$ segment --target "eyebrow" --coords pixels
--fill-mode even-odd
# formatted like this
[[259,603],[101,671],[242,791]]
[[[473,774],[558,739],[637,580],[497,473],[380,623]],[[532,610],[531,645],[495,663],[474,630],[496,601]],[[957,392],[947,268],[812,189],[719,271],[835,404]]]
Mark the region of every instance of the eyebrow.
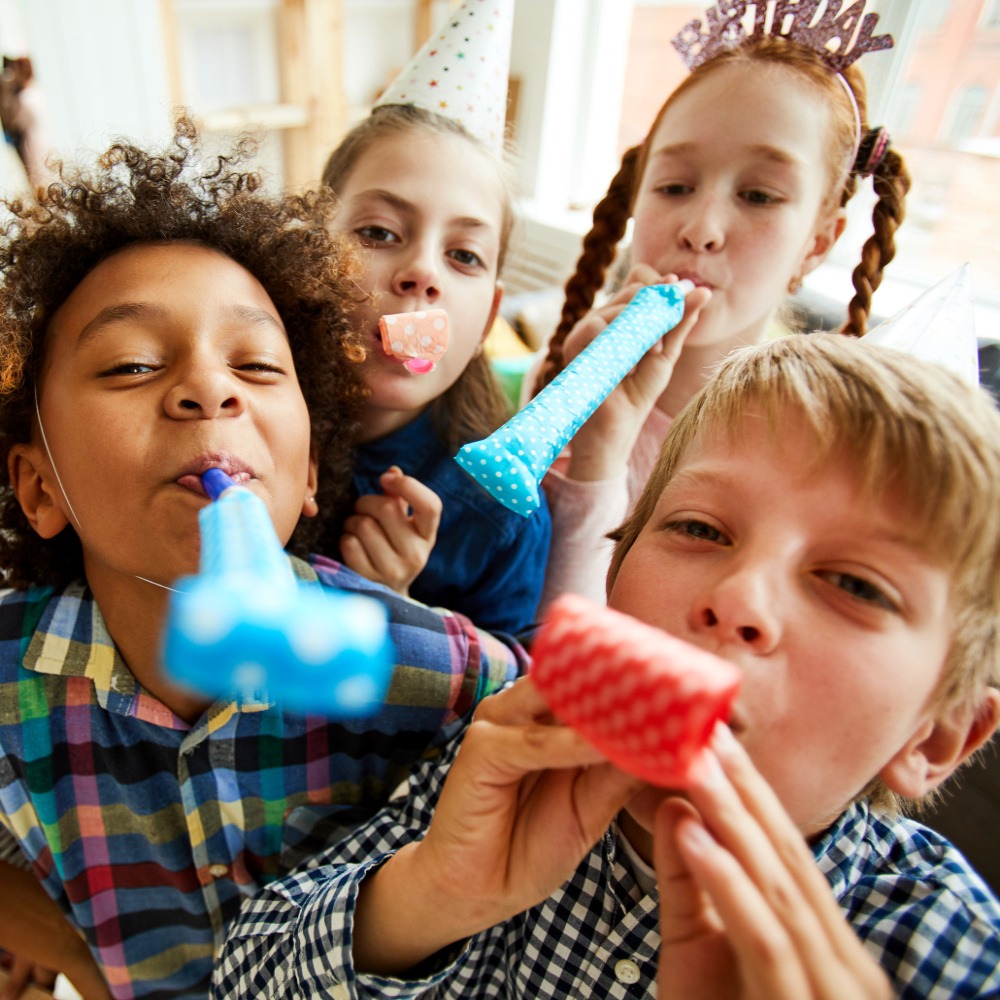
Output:
[[[773,161],[783,165],[797,165],[802,162],[800,158],[790,151],[767,144],[756,144],[747,147],[746,151],[758,157]],[[662,159],[689,154],[696,148],[696,144],[692,142],[685,142],[660,147],[652,153],[650,160]]]
[[[168,311],[161,306],[142,302],[125,302],[106,307],[98,312],[81,330],[76,343],[76,350],[80,349],[106,327],[123,322],[163,321],[169,316]],[[255,325],[269,325],[286,337],[287,333],[282,323],[266,310],[259,307],[237,303],[229,307],[228,312],[229,316],[238,322]]]
[[[418,207],[412,202],[388,190],[374,188],[359,192],[355,197],[354,201],[383,201],[403,214],[412,215],[417,213]],[[472,216],[461,216],[449,220],[449,225],[456,225],[468,228],[481,228],[491,230],[496,230],[494,226],[482,219]]]

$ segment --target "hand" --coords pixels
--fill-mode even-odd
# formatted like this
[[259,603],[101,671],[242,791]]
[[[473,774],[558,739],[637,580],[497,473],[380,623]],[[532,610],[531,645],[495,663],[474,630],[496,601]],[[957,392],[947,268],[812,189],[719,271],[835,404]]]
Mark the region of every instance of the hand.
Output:
[[[629,455],[647,417],[667,386],[686,339],[711,296],[710,289],[696,288],[686,296],[684,316],[679,324],[658,340],[580,429],[573,440],[567,474],[575,480],[603,480],[613,478],[624,470]],[[624,285],[615,296],[602,306],[589,312],[570,332],[564,344],[564,354],[568,362],[592,342],[628,304],[640,289],[650,284],[677,281],[675,274],[660,276],[647,265],[639,264],[631,269]]]
[[26,959],[13,955],[10,959],[6,977],[0,971],[0,1000],[18,1000],[34,985],[51,992],[57,976],[56,972],[45,969]]
[[656,816],[654,849],[660,897],[662,943],[657,990],[661,1000],[840,1000],[889,1000],[894,995],[886,976],[847,923],[802,836],[775,795],[726,727],[719,725],[713,739],[714,757],[707,778],[689,791],[690,803],[672,797],[661,804]]
[[[387,973],[403,971],[447,945],[503,921],[544,900],[563,884],[606,829],[619,809],[643,786],[641,781],[610,766],[602,755],[573,731],[556,723],[529,677],[480,703],[447,780],[425,838],[402,849],[362,886],[355,922],[354,957],[357,969]],[[400,897],[409,900],[405,908],[398,907]]]
[[438,495],[413,477],[405,475],[394,465],[380,477],[383,495],[372,494],[363,496],[356,502],[354,514],[346,519],[340,543],[342,561],[351,569],[370,580],[384,584],[405,596],[414,580],[424,568],[436,541],[442,506]]
[[111,1000],[111,996],[100,969],[83,938],[31,873],[0,861],[0,899],[17,900],[17,906],[0,906],[0,945],[15,957],[10,977],[0,996],[5,1000],[21,995],[27,986],[29,973],[40,983],[47,983],[50,970],[60,971],[86,1000]]

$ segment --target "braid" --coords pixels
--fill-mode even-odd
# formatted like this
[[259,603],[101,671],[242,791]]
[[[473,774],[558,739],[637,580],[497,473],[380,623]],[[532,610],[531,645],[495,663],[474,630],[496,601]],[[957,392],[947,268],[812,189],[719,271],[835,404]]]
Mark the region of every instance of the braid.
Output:
[[848,319],[841,329],[842,333],[860,337],[866,333],[872,296],[881,283],[884,269],[896,254],[894,236],[905,215],[905,198],[911,184],[911,178],[901,156],[890,147],[873,175],[873,186],[879,197],[872,214],[874,233],[864,244],[861,254],[861,261],[853,271],[852,280],[856,293],[848,307]]
[[536,378],[534,389],[535,395],[558,375],[564,366],[562,346],[570,330],[591,307],[597,291],[603,283],[607,269],[613,259],[616,246],[623,236],[631,210],[633,190],[636,179],[636,165],[641,147],[637,146],[626,151],[619,169],[609,186],[607,193],[594,209],[592,227],[583,240],[582,251],[573,274],[565,285],[565,296],[560,321],[548,344],[548,352]]

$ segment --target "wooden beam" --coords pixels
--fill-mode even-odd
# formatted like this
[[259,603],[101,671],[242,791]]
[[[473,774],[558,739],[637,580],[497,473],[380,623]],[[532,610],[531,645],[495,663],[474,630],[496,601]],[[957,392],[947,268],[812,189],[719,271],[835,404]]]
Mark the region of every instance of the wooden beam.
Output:
[[327,156],[342,136],[347,124],[347,113],[342,74],[343,20],[341,0],[281,0],[279,12],[279,69],[281,80],[282,103],[305,109],[306,125],[289,129],[284,134],[285,187],[290,190],[303,190],[317,185]]

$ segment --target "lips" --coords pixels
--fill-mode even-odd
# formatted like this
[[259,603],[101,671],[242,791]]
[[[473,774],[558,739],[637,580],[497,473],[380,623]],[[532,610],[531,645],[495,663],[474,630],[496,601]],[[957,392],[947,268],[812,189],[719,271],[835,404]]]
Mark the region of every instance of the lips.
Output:
[[714,291],[715,286],[712,282],[708,281],[696,272],[681,269],[674,272],[669,272],[676,274],[678,280],[689,280],[697,287],[704,287]]
[[240,459],[219,453],[203,455],[187,465],[175,479],[176,484],[201,496],[208,496],[201,482],[201,475],[210,468],[217,468],[224,472],[239,485],[245,485],[255,478],[252,469]]

